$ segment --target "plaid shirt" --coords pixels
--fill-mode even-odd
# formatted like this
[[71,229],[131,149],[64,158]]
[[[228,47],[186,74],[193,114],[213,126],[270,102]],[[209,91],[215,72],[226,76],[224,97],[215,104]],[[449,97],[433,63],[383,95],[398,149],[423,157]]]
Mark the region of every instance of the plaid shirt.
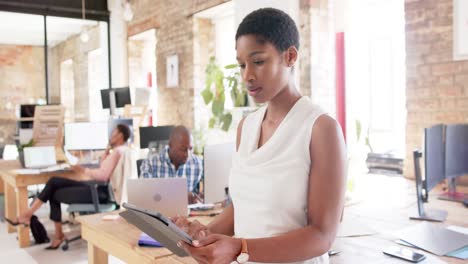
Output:
[[199,184],[202,179],[203,175],[203,164],[201,159],[197,156],[191,153],[190,153],[186,163],[180,165],[176,171],[175,167],[170,160],[169,153],[169,148],[170,147],[166,146],[164,151],[154,154],[149,153],[149,158],[144,160],[141,165],[141,172],[140,177],[145,178],[164,178],[185,177],[187,180],[187,187],[188,191],[193,192],[199,192]]

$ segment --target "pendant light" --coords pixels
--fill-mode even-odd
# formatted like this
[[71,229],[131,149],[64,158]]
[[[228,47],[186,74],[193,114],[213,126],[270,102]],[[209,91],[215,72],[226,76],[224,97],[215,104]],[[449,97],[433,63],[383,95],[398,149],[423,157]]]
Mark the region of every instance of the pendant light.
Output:
[[[89,41],[89,35],[87,31],[85,26],[83,26],[82,31],[80,35],[80,38],[83,43],[85,43]],[[85,0],[82,0],[82,17],[84,23],[85,21]]]

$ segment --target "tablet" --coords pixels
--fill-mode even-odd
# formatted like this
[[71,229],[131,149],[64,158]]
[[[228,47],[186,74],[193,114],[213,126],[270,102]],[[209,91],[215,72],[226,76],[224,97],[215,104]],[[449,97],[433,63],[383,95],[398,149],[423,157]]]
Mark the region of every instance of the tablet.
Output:
[[123,203],[122,206],[128,210],[120,213],[120,215],[130,223],[151,237],[159,242],[165,247],[178,256],[184,257],[189,255],[182,249],[177,246],[177,242],[182,240],[190,244],[192,243],[192,238],[170,220],[158,212],[152,211],[146,209],[138,208],[134,205]]

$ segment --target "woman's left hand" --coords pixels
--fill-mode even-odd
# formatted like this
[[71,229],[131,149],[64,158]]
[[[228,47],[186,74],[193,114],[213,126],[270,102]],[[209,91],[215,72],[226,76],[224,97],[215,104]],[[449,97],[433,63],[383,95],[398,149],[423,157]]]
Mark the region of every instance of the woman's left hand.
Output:
[[209,264],[229,264],[237,258],[241,251],[242,243],[240,239],[234,238],[229,236],[217,234],[212,234],[198,240],[194,240],[191,245],[186,243],[182,241],[179,241],[178,245],[191,255],[198,263]]

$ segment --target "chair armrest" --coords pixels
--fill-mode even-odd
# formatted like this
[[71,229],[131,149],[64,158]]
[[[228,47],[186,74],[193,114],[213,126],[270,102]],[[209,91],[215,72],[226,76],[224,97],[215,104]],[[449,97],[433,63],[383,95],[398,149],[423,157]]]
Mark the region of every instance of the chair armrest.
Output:
[[108,184],[107,182],[91,181],[85,183],[90,187],[90,189],[93,205],[94,205],[94,210],[96,213],[99,212],[99,204],[98,187],[101,186],[107,186]]

